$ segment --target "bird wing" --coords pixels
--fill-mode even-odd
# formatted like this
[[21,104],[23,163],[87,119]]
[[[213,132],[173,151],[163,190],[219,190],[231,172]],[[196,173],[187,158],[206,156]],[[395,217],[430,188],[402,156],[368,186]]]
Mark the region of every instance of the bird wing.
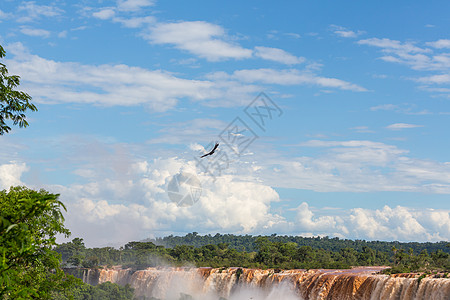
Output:
[[219,145],[219,143],[216,143],[214,147],[210,152],[205,154],[200,157],[201,158],[206,157],[204,156],[212,155],[215,151]]

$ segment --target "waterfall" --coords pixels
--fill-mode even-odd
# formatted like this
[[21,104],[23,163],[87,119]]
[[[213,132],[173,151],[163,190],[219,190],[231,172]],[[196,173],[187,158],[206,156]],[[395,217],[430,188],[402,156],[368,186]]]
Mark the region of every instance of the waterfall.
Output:
[[84,269],[83,272],[83,279],[82,277],[83,282],[84,282],[88,284],[92,284],[91,279],[90,281],[90,277],[91,269]]
[[[101,283],[108,281],[122,285],[129,284],[134,288],[136,297],[154,297],[159,299],[178,300],[181,293],[192,295],[194,299],[211,300],[216,300],[222,297],[230,300],[253,299],[258,300],[275,299],[292,300],[296,299],[309,300],[335,299],[388,300],[394,299],[417,300],[450,300],[450,279],[426,277],[420,279],[418,274],[381,275],[376,273],[385,267],[362,267],[345,270],[268,270],[237,268],[220,269],[214,268],[166,268],[160,267],[141,270],[123,269],[119,268],[101,269],[92,274],[87,269],[83,273],[83,281]],[[98,278],[92,278],[95,274]]]

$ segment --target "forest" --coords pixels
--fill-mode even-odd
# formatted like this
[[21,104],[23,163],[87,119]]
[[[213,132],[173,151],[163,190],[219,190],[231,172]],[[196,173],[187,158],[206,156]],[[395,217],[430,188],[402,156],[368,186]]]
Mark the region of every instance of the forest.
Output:
[[[224,268],[231,267],[288,269],[347,268],[354,266],[377,266],[381,265],[392,266],[386,273],[441,271],[447,273],[450,269],[450,243],[443,242],[433,243],[410,243],[342,240],[338,238],[318,237],[307,238],[298,236],[272,236],[208,235],[201,236],[194,232],[181,237],[171,236],[150,241],[132,241],[117,249],[111,247],[95,248],[86,248],[82,239],[76,238],[70,242],[61,244],[56,247],[55,251],[61,254],[63,263],[68,267],[74,267],[93,268],[105,266],[119,265],[139,269],[157,266],[177,266],[194,265],[198,267],[209,267]],[[159,245],[163,242],[168,246]]]
[[[375,250],[387,252],[392,250],[392,247],[403,249],[413,249],[413,251],[419,253],[425,249],[430,253],[439,250],[447,251],[449,243],[444,241],[432,243],[433,242],[426,242],[422,243],[418,242],[378,241],[353,240],[347,239],[331,238],[327,236],[323,237],[311,237],[293,236],[273,234],[267,237],[270,241],[286,243],[291,242],[295,243],[299,246],[309,246],[313,248],[321,248],[333,251],[338,251],[344,248],[352,248],[360,252],[365,247],[369,247]],[[195,247],[199,247],[210,244],[215,245],[222,243],[227,243],[229,247],[240,251],[244,251],[252,252],[257,251],[257,246],[256,241],[260,236],[245,235],[223,234],[218,233],[214,235],[199,235],[197,232],[189,233],[184,236],[175,236],[171,235],[164,237],[142,240],[145,242],[152,242],[156,245],[161,245],[165,247],[173,248],[177,245],[190,245]]]

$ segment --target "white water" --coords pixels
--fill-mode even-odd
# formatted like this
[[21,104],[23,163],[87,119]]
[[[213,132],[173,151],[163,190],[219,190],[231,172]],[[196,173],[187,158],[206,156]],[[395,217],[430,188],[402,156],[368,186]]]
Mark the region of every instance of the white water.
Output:
[[[243,274],[238,275],[238,268],[230,268],[225,270],[206,268],[150,268],[133,272],[131,269],[103,269],[98,271],[98,283],[109,281],[122,285],[129,284],[134,288],[136,296],[153,297],[166,300],[179,300],[181,294],[187,294],[198,300],[216,300],[222,297],[229,300],[242,300],[246,299],[263,300],[275,299],[292,300],[297,299],[310,300],[331,299],[404,300],[450,300],[450,279],[438,278],[425,278],[420,281],[416,278],[382,275],[373,275],[383,267],[367,267],[348,270],[287,270],[276,273],[272,270],[241,269]],[[83,276],[83,280],[90,278],[87,270]]]

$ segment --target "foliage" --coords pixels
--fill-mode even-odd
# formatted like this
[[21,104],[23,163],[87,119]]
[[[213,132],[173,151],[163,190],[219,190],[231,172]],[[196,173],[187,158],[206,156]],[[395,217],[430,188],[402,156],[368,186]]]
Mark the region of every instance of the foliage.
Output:
[[79,284],[63,292],[54,295],[53,298],[55,300],[67,300],[71,299],[76,300],[124,300],[133,299],[133,294],[134,290],[128,285],[122,287],[116,284],[110,282],[106,282],[96,286],[94,286],[80,282]]
[[[5,123],[8,119],[12,121],[13,125],[17,125],[20,127],[26,127],[29,125],[24,114],[28,109],[32,111],[37,111],[36,106],[30,102],[31,98],[27,93],[16,90],[20,83],[20,77],[16,75],[8,75],[8,71],[5,64],[0,63],[0,135],[7,133],[12,129]],[[4,58],[6,53],[2,46],[0,44],[0,58]]]
[[[398,250],[394,247],[386,251],[377,250],[365,245],[360,248],[348,247],[340,247],[341,239],[323,239],[323,243],[321,248],[305,245],[301,245],[290,241],[286,242],[274,241],[274,236],[258,236],[254,241],[255,245],[244,245],[244,247],[256,250],[252,252],[240,251],[230,247],[228,243],[219,243],[196,246],[183,244],[168,248],[156,245],[152,242],[130,242],[119,249],[114,249],[110,247],[87,249],[80,239],[75,239],[71,242],[59,245],[56,250],[63,255],[63,259],[68,265],[87,266],[92,267],[112,265],[121,265],[138,269],[163,265],[181,266],[186,264],[201,267],[215,267],[219,268],[234,267],[276,268],[284,269],[301,268],[305,269],[320,268],[347,268],[355,266],[389,265],[393,267],[389,272],[424,270],[431,268],[438,270],[450,270],[450,260],[447,248],[439,249],[429,255],[426,249],[417,254],[411,249],[406,252],[402,249]],[[192,242],[196,233],[185,236]],[[314,242],[310,245],[316,245],[316,238],[308,240]],[[80,251],[70,250],[78,247]],[[250,242],[249,236],[244,236]],[[66,254],[72,252],[72,257]],[[76,245],[82,244],[81,248]],[[221,237],[217,238],[222,241]]]
[[57,234],[63,234],[68,236],[70,232],[63,225],[64,219],[61,210],[64,206],[58,199],[59,195],[51,194],[44,190],[36,191],[23,187],[15,187],[8,191],[4,190],[0,192],[0,299],[24,299],[29,298],[50,299],[52,291],[65,288],[75,283],[74,279],[66,276],[60,267],[61,260],[59,254],[52,250]]
[[[344,248],[351,248],[359,252],[363,251],[364,247],[368,247],[375,251],[390,252],[393,246],[400,249],[413,249],[414,253],[419,253],[425,249],[430,253],[440,250],[448,252],[447,242],[443,241],[434,243],[430,242],[421,243],[417,242],[379,241],[352,240],[348,239],[331,238],[327,236],[323,237],[310,237],[279,235],[273,234],[266,237],[272,242],[279,242],[286,243],[291,242],[295,243],[299,246],[309,246],[315,249],[326,249],[332,251],[339,251]],[[160,238],[143,240],[159,245],[172,248],[178,245],[190,245],[195,247],[199,247],[210,244],[216,244],[224,243],[228,244],[229,248],[233,248],[239,251],[243,251],[252,252],[257,251],[257,247],[256,240],[262,236],[225,234],[202,235],[195,232],[182,236],[175,236],[171,235]]]

